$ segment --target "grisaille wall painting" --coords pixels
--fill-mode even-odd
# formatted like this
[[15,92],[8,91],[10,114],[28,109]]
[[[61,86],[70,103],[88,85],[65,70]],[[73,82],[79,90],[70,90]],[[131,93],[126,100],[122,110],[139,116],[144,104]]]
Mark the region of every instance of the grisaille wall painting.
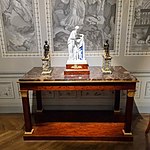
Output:
[[[119,49],[120,35],[120,27],[122,11],[122,0],[46,0],[46,6],[47,18],[50,19],[50,14],[48,13],[52,13],[52,18],[51,20],[47,21],[49,23],[52,19],[52,25],[47,23],[49,29],[50,29],[49,25],[51,25],[53,29],[53,35],[48,35],[48,36],[50,40],[50,36],[53,36],[54,53],[55,52],[67,51],[67,40],[70,33],[74,28],[77,24],[81,27],[81,31],[84,35],[85,39],[86,51],[87,52],[91,51],[100,52],[100,50],[103,50],[103,45],[105,40],[107,39],[109,40],[110,48],[115,54],[118,54]],[[52,7],[48,8],[48,3]],[[49,9],[52,9],[52,12],[49,11]],[[115,34],[117,36],[114,38]]]
[[126,48],[125,55],[150,55],[150,0],[130,0],[128,15],[128,23],[126,44]]
[[[3,56],[36,56],[40,53],[38,49],[41,47],[39,22],[38,17],[39,10],[38,7],[38,1],[36,0],[0,0],[1,10],[1,37],[2,52]],[[37,29],[35,28],[38,27]]]

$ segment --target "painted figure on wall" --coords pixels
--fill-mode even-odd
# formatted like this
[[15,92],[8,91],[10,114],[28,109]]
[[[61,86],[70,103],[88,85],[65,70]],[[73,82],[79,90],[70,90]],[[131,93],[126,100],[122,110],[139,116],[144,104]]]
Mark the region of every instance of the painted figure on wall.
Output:
[[66,51],[67,49],[67,40],[71,32],[75,27],[76,26],[80,26],[81,28],[81,33],[84,35],[86,51],[94,51],[103,50],[103,43],[105,39],[108,39],[110,44],[110,49],[114,49],[114,37],[115,27],[116,5],[116,0],[54,0],[52,3],[53,28],[54,47],[54,51]]
[[85,60],[85,52],[84,39],[84,35],[79,33],[79,26],[76,26],[74,30],[70,33],[70,35],[68,39],[68,47],[69,59],[67,60],[71,61],[74,61]]
[[35,29],[33,19],[32,0],[1,0],[2,16],[3,21],[4,25],[4,32],[6,41],[7,51],[12,52],[37,52],[36,47]]
[[[85,15],[85,7],[84,0],[70,0],[70,5],[69,3],[70,7],[69,5],[70,9],[70,13],[66,13],[68,14],[60,21],[60,25],[65,27],[67,29],[71,29],[78,25],[78,26],[83,25],[83,23]],[[61,1],[66,1],[64,0],[63,0]]]
[[131,42],[132,42],[132,51],[142,51],[143,47],[142,49],[143,46],[145,48],[143,49],[147,51],[150,50],[149,48],[150,42],[150,4],[149,0],[135,0],[135,10],[134,15],[133,30]]

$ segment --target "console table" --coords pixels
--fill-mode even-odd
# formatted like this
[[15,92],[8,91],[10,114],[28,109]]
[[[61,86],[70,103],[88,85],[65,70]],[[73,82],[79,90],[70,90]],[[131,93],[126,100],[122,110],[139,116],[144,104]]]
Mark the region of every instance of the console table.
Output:
[[[20,78],[18,82],[20,86],[20,90],[22,99],[22,103],[24,115],[25,129],[24,139],[28,140],[32,139],[36,140],[37,139],[79,139],[88,140],[86,139],[93,140],[106,140],[107,134],[105,132],[105,136],[101,136],[100,130],[105,131],[103,130],[107,130],[108,136],[110,132],[115,132],[116,136],[112,134],[114,140],[133,140],[132,135],[131,129],[132,121],[132,113],[134,97],[136,86],[137,79],[121,66],[112,66],[112,74],[103,74],[100,67],[89,67],[90,71],[90,75],[68,75],[64,76],[64,72],[65,68],[61,67],[53,67],[52,75],[42,75],[42,67],[35,67],[28,72],[21,78]],[[68,122],[58,122],[60,123],[53,122],[47,123],[43,123],[43,125],[33,126],[30,110],[29,99],[29,91],[31,90],[36,92],[37,106],[37,111],[42,111],[42,107],[41,90],[57,91],[61,91],[63,90],[67,91],[77,90],[81,91],[86,90],[84,91],[92,90],[90,91],[99,90],[108,90],[115,91],[115,95],[114,112],[119,112],[120,108],[120,90],[127,90],[126,106],[125,111],[125,118],[123,123],[104,123],[103,125],[99,122],[95,123],[86,122],[84,123],[76,122],[72,123]],[[67,130],[64,133],[64,128]],[[103,127],[106,129],[100,129]],[[54,131],[54,133],[51,132]]]

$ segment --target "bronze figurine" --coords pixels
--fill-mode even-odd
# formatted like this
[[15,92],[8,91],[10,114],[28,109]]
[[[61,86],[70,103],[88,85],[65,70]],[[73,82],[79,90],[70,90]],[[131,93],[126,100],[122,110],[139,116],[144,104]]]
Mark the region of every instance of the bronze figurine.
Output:
[[47,58],[48,58],[49,50],[49,46],[47,41],[45,41],[44,48],[44,57]]

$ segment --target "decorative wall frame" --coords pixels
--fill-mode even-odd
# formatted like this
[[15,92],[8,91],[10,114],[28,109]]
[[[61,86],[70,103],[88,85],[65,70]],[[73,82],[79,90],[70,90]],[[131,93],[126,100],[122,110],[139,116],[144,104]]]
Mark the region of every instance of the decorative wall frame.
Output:
[[148,0],[129,0],[128,18],[127,25],[126,37],[125,48],[125,55],[128,56],[143,56],[150,55],[150,1]]
[[23,0],[12,2],[10,0],[6,1],[5,0],[1,0],[0,5],[1,5],[0,18],[0,48],[2,53],[2,57],[15,57],[38,56],[42,56],[41,52],[42,48],[42,44],[40,22],[39,0]]
[[13,83],[9,81],[0,81],[0,99],[11,99],[15,98],[14,90],[13,85]]
[[150,98],[150,81],[147,81],[146,84],[145,89],[145,93],[144,98]]
[[[79,0],[75,1],[74,0],[75,5],[81,8],[79,8],[77,13],[80,13],[80,15],[84,15],[81,13],[84,12],[86,16],[80,16],[78,19],[76,16],[76,20],[80,20],[77,22],[84,22],[82,26],[82,31],[85,36],[86,37],[86,33],[89,32],[88,36],[89,35],[91,35],[92,30],[97,29],[99,33],[93,32],[93,36],[92,43],[87,37],[86,39],[85,37],[86,48],[86,56],[98,56],[103,53],[103,46],[104,40],[109,39],[110,45],[110,53],[113,55],[119,55],[120,48],[121,32],[122,16],[123,10],[123,6],[122,8],[123,3],[122,0],[112,0],[108,1],[104,0],[98,1],[91,1],[93,4],[89,4],[90,2]],[[71,28],[70,24],[64,23],[70,17],[74,18],[73,17],[73,15],[69,15],[72,13],[68,9],[72,4],[72,0],[65,0],[61,1],[61,5],[59,0],[45,0],[46,23],[47,33],[47,38],[50,43],[51,55],[54,56],[68,56],[67,49],[67,39],[69,36],[71,29]],[[91,6],[89,7],[96,5],[94,4],[98,5],[98,4],[102,7],[96,7],[106,12],[102,15],[102,11],[100,11],[100,20],[99,24],[97,23],[98,19],[97,20],[98,16],[91,15],[91,16],[86,15],[87,11],[88,10],[83,7]],[[87,26],[86,21],[89,21],[91,26],[92,26],[90,31],[88,27]],[[96,41],[97,42],[102,42],[99,44],[93,43]],[[101,37],[99,36],[104,37],[106,38],[100,38],[103,40],[97,39]],[[92,8],[88,8],[91,9],[89,13],[92,13]],[[60,25],[61,26],[56,25],[56,21]],[[103,15],[106,14],[110,17],[108,17],[107,17]],[[108,7],[110,9],[111,7],[111,10],[107,11]],[[111,15],[109,16],[107,12],[111,13]],[[59,38],[56,37],[59,32]],[[94,36],[96,36],[96,40],[94,40]],[[57,18],[58,22],[56,20],[55,21],[53,20]],[[62,10],[64,15],[63,17],[62,15]],[[96,23],[93,25],[94,21],[94,19]],[[104,25],[106,27],[104,32],[104,27]],[[92,46],[89,45],[90,41]],[[106,7],[103,6],[108,6],[106,10]],[[56,9],[56,5],[57,7],[59,9]],[[100,35],[101,32],[104,33]],[[109,18],[109,20],[105,19]],[[66,18],[64,18],[65,15]],[[56,2],[57,4],[54,3]],[[114,22],[115,19],[115,24]],[[101,35],[106,35],[104,36]],[[62,9],[63,6],[63,10]]]
[[94,99],[99,98],[97,99],[102,98],[106,98],[114,96],[113,95],[113,91],[81,91],[81,98],[91,99],[92,98],[96,98]]
[[69,99],[70,98],[77,98],[77,91],[58,91],[58,97],[61,98]]
[[139,99],[141,95],[141,89],[142,81],[138,81],[140,82],[136,83],[136,87],[135,98],[138,98]]
[[53,91],[42,91],[42,97],[43,99],[50,98],[55,98],[55,92]]

